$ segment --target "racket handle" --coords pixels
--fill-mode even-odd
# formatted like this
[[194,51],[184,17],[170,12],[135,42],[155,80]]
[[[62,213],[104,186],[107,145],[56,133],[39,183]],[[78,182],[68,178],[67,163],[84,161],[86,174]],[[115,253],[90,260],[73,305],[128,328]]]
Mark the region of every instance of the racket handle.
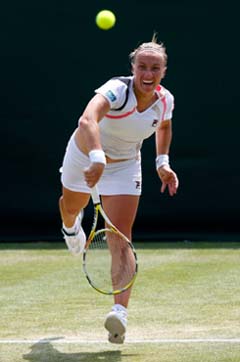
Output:
[[97,186],[96,184],[91,190],[91,195],[94,205],[98,204],[100,203],[100,199]]

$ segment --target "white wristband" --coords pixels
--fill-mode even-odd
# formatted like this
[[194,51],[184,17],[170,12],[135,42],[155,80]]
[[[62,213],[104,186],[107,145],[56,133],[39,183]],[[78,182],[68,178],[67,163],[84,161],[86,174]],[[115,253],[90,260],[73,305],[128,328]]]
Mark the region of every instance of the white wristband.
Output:
[[106,159],[104,151],[99,149],[94,149],[89,152],[89,156],[91,163],[101,163],[105,165],[106,165]]
[[156,158],[156,168],[157,170],[161,167],[165,165],[169,165],[169,155],[165,154],[160,154],[162,155],[158,155]]

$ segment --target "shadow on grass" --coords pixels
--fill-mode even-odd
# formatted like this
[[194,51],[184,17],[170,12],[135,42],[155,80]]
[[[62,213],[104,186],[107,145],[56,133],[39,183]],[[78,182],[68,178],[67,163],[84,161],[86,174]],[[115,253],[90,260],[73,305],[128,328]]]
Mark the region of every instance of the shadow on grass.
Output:
[[[66,353],[60,352],[57,348],[53,346],[49,340],[44,341],[40,341],[31,346],[31,350],[28,354],[24,354],[23,357],[24,360],[32,362],[96,362],[100,361],[104,362],[122,362],[122,357],[120,350],[108,351],[95,352],[91,352],[85,351],[87,352]],[[126,354],[123,355],[126,356]]]

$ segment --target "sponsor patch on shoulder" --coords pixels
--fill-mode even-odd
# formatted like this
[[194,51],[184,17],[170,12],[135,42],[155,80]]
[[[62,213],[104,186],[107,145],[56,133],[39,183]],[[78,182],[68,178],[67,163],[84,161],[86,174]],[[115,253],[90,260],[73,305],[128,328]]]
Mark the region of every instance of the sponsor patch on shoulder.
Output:
[[113,102],[116,100],[116,96],[114,94],[111,90],[109,90],[106,92],[106,96]]

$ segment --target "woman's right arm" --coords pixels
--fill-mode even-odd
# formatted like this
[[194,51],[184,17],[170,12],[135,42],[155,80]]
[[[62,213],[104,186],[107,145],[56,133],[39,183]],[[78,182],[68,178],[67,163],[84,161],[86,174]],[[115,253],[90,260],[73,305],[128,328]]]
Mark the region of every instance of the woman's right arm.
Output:
[[90,101],[86,107],[80,119],[79,124],[78,130],[76,136],[78,145],[83,152],[89,155],[91,162],[90,166],[85,170],[85,179],[89,187],[93,187],[97,183],[101,176],[103,172],[106,162],[104,153],[101,145],[99,128],[98,124],[105,115],[110,109],[110,105],[106,98],[100,94],[96,94]]

